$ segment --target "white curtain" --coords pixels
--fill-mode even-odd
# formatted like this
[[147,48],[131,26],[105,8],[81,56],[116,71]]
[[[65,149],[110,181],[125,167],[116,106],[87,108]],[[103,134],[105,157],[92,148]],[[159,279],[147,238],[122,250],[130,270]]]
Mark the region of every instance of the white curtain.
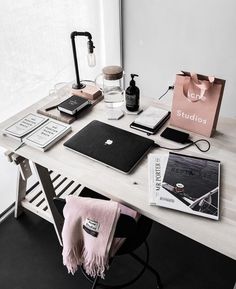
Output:
[[120,64],[120,37],[119,0],[43,0],[39,1],[35,0],[10,0],[1,2],[0,19],[0,39],[1,43],[0,48],[0,121],[14,114],[19,110],[28,105],[47,95],[49,90],[53,88],[54,84],[59,82],[70,81],[74,79],[74,70],[70,37],[70,33],[75,30],[80,31],[88,31],[92,34],[94,42],[97,64],[95,68],[89,68],[87,64],[87,39],[80,37],[76,39],[79,67],[81,79],[94,79],[96,75],[100,72],[102,67],[109,64]]
[[[89,31],[92,35],[94,41],[97,64],[95,68],[89,68],[87,64],[87,39],[80,37],[76,38],[79,67],[81,79],[94,79],[96,75],[100,73],[103,65],[120,64],[121,60],[120,39],[120,0],[19,0],[1,1],[0,20],[0,122],[47,95],[56,83],[73,81],[75,77],[70,35],[71,31]],[[15,183],[8,180],[15,179],[15,167],[12,165],[7,172],[8,178],[0,173],[0,179],[1,187],[0,192],[5,201],[0,203],[0,212],[13,202],[15,191]],[[0,149],[0,172],[4,171],[8,168],[3,155],[4,150]]]

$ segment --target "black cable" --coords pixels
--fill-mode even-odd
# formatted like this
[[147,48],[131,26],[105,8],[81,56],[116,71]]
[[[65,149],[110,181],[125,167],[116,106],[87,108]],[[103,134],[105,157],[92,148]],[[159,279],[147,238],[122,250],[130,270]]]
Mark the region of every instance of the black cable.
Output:
[[166,95],[168,91],[174,89],[174,86],[169,86],[168,89],[157,99],[159,100]]
[[[210,148],[211,147],[210,142],[204,139],[200,139],[198,140],[194,142],[193,141],[193,145],[194,145],[202,152],[207,152]],[[205,142],[208,146],[204,151],[202,148],[201,149],[197,143],[200,142]]]
[[[171,150],[177,151],[185,149],[193,145],[194,145],[202,152],[207,152],[210,148],[210,142],[204,139],[200,139],[196,141],[190,141],[189,139],[189,144],[188,144],[185,146],[178,148],[172,148],[160,146],[160,145],[155,143],[155,146],[161,148]],[[198,144],[200,142],[205,142],[207,144],[207,148],[205,150],[201,148]]]

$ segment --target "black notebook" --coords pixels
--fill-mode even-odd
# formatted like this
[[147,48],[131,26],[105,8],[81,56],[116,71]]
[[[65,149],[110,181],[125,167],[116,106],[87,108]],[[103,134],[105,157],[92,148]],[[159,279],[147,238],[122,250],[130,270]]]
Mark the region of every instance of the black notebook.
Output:
[[135,121],[130,124],[130,127],[147,133],[150,134],[155,134],[164,124],[169,118],[170,116],[170,112],[156,107],[150,106],[134,120]]
[[72,95],[72,96],[64,101],[58,105],[58,110],[65,113],[72,115],[74,115],[83,108],[88,105],[90,105],[90,101],[82,97],[74,95]]
[[67,141],[64,144],[65,147],[99,162],[127,174],[131,172],[131,171],[142,158],[154,145],[154,141],[119,128],[118,128],[96,120],[91,122]]

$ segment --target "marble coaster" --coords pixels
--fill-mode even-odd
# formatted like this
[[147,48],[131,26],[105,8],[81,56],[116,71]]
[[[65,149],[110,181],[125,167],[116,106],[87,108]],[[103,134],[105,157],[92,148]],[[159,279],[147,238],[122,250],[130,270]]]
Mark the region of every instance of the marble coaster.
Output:
[[122,110],[120,109],[106,109],[106,112],[108,120],[117,120],[124,116],[124,114]]

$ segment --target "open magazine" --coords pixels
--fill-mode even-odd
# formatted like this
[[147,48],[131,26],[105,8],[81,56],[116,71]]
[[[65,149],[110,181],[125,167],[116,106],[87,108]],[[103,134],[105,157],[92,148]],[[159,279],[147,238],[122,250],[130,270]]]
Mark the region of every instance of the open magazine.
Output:
[[219,194],[220,172],[220,161],[173,153],[171,152],[168,154],[163,155],[153,154],[149,154],[149,201],[150,205],[157,205],[209,218],[219,220]]

